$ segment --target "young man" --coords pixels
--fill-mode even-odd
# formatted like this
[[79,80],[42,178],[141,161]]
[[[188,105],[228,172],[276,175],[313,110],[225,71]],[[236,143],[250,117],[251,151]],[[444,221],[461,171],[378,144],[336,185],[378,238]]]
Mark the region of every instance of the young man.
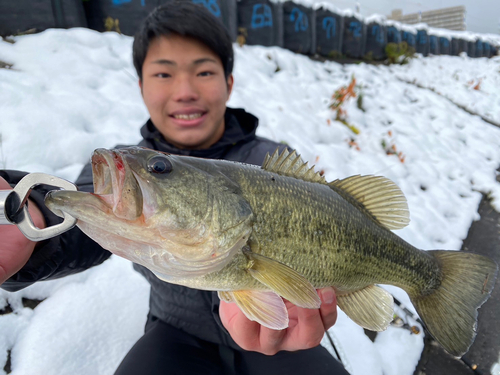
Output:
[[[243,110],[225,108],[233,86],[233,54],[231,40],[222,25],[205,9],[188,1],[168,3],[158,8],[146,19],[134,40],[133,56],[142,95],[151,117],[141,130],[143,140],[139,145],[166,152],[208,158],[219,158],[261,165],[266,153],[274,151],[279,144],[256,136],[257,119]],[[285,374],[347,374],[340,364],[319,344],[325,330],[332,326],[336,319],[335,293],[331,287],[321,290],[322,305],[320,310],[301,309],[288,303],[290,327],[282,331],[271,330],[247,319],[235,305],[219,301],[216,293],[196,290],[163,282],[142,266],[134,265],[135,269],[143,275],[151,285],[150,310],[145,334],[125,357],[116,374],[270,374],[279,371]],[[3,288],[11,291],[18,290],[37,281],[60,277],[81,271],[103,262],[111,255],[76,228],[50,240],[36,244],[27,240],[12,226],[0,226],[0,282]],[[39,189],[31,195],[30,212],[37,226],[52,225],[58,220],[43,204],[44,189]],[[80,190],[92,191],[91,167],[87,164],[77,181]],[[16,183],[25,173],[13,171],[0,171],[0,175],[8,181],[0,181],[0,190]]]

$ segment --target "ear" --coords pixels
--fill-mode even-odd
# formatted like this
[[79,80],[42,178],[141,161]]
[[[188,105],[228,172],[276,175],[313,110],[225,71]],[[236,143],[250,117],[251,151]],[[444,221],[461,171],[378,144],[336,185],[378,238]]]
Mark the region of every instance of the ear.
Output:
[[141,79],[139,79],[138,82],[139,88],[140,86],[141,95],[143,95],[143,85]]
[[231,94],[234,82],[234,79],[233,74],[230,74],[227,79],[228,95],[228,100]]

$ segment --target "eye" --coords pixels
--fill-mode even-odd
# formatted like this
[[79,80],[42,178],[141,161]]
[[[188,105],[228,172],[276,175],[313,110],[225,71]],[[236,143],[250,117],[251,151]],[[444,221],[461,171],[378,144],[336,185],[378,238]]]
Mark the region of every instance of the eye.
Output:
[[204,77],[213,75],[213,73],[209,71],[206,71],[199,73],[199,77],[200,76]]
[[159,174],[163,174],[170,173],[172,170],[172,165],[170,161],[166,157],[162,156],[156,156],[152,158],[151,158],[148,163],[148,171],[152,173]]

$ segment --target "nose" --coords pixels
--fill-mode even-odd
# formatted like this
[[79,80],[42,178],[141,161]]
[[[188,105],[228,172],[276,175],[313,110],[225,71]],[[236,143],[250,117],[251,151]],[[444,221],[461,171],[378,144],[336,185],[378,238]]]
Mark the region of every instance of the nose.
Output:
[[195,84],[191,78],[187,76],[181,75],[176,80],[174,83],[174,91],[173,100],[181,102],[189,102],[198,100],[199,96],[199,93]]

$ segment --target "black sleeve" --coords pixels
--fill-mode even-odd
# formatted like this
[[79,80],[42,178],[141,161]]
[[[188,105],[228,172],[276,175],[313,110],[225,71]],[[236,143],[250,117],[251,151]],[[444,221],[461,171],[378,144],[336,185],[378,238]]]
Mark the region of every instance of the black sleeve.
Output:
[[[23,268],[1,285],[2,290],[15,291],[25,288],[37,281],[57,278],[83,271],[106,260],[111,254],[87,236],[79,229],[75,227],[59,236],[37,243],[34,252]],[[48,226],[60,223],[61,219],[48,210],[43,202],[45,195],[51,188],[45,185],[37,187],[31,192],[30,199],[40,208]],[[93,192],[91,165],[86,165],[76,183],[79,190]],[[0,172],[0,176],[13,186],[28,173],[19,171],[5,170]]]

